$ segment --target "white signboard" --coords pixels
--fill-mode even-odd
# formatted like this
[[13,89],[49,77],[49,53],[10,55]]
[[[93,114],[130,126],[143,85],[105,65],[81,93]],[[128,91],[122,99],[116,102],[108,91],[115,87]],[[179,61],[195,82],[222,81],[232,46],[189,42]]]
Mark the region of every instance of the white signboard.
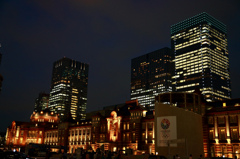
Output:
[[177,147],[177,143],[175,142],[170,142],[177,139],[177,129],[176,116],[162,116],[157,118],[157,131],[158,139],[157,143],[158,147],[169,147],[167,146],[173,147]]

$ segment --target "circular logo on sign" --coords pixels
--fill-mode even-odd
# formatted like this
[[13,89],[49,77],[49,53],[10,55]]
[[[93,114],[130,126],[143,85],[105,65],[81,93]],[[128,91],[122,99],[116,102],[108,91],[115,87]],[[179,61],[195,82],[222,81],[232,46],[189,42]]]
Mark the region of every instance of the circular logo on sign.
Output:
[[170,121],[168,119],[164,119],[161,121],[161,125],[162,129],[168,129],[170,125]]

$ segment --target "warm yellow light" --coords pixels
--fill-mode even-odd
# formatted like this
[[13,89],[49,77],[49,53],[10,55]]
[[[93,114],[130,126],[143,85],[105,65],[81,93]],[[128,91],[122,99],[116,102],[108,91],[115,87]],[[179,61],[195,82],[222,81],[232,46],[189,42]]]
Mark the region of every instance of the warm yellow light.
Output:
[[226,107],[226,103],[223,103],[223,107]]
[[238,104],[237,102],[234,106],[240,106],[239,102]]
[[148,111],[143,111],[143,117],[146,117],[146,112]]
[[231,143],[230,139],[227,139],[227,143],[230,144],[231,144]]
[[110,140],[115,142],[118,138],[118,134],[120,131],[120,125],[121,117],[117,116],[117,113],[114,111],[111,112],[111,117],[109,118],[107,118],[108,124],[108,130],[110,133]]

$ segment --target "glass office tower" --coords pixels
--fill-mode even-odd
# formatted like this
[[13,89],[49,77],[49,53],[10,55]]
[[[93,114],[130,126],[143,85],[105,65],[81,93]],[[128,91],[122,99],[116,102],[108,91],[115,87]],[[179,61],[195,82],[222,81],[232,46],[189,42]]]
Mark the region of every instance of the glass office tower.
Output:
[[138,57],[132,59],[131,64],[131,100],[138,99],[139,103],[145,107],[149,107],[151,111],[152,110],[154,109],[155,100],[155,96],[159,94],[160,93],[171,92],[172,90],[172,83],[171,79],[172,73],[174,66],[172,61],[174,56],[172,51],[171,50],[171,49],[166,47]]
[[40,93],[39,94],[38,98],[35,99],[35,105],[34,110],[35,112],[39,112],[46,109],[47,107],[48,109],[49,98],[49,94],[47,94],[42,92]]
[[193,92],[197,86],[201,91],[207,101],[213,101],[227,99],[231,98],[230,76],[229,67],[229,63],[226,26],[222,23],[213,17],[206,13],[202,13],[171,26],[171,45],[174,52],[175,72],[173,78],[173,84],[175,87],[175,91],[180,92]]
[[60,60],[54,62],[53,67],[52,79],[50,95],[49,102],[49,108],[56,113],[58,113],[61,121],[65,120],[69,116],[69,112],[70,113],[73,119],[76,120],[82,120],[86,118],[87,93],[88,77],[88,73],[89,65],[84,63],[82,63],[65,57]]

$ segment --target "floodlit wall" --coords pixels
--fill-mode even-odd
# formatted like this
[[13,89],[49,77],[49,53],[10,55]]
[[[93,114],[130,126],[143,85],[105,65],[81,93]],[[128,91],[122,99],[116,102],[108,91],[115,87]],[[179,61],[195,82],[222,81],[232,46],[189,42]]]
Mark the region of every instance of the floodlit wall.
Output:
[[156,102],[155,105],[155,134],[156,134],[155,150],[156,154],[172,158],[175,154],[181,157],[188,157],[191,153],[194,158],[199,158],[200,155],[203,155],[203,135],[202,120],[202,116],[193,112],[167,104],[164,104]]

